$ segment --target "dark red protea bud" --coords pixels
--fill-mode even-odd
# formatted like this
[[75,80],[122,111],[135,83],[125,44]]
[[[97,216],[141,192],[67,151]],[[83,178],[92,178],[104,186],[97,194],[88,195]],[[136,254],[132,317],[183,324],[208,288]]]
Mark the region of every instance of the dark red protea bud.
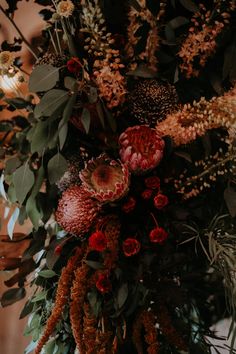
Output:
[[72,57],[71,59],[67,61],[67,67],[68,71],[75,74],[79,74],[82,68],[82,64],[81,63],[77,57]]
[[105,235],[102,231],[95,231],[89,238],[89,247],[94,250],[100,252],[104,251],[106,249],[107,245],[107,239]]
[[167,196],[163,194],[159,193],[154,197],[154,205],[158,210],[159,208],[159,210],[163,208],[167,205],[169,201]]
[[127,238],[123,243],[122,247],[124,252],[125,256],[129,257],[137,254],[140,250],[141,246],[139,241],[133,238]]
[[145,180],[145,184],[147,188],[152,189],[159,189],[160,187],[160,181],[159,177],[155,176],[150,176],[152,177],[147,177]]
[[168,235],[168,233],[161,227],[157,227],[152,230],[151,231],[149,235],[150,241],[153,243],[157,243],[161,244],[167,239]]
[[136,207],[136,202],[135,198],[134,198],[131,196],[130,196],[127,201],[123,204],[122,209],[125,213],[130,213],[133,209],[134,211],[135,205]]
[[109,278],[109,274],[107,273],[100,273],[98,276],[96,283],[96,287],[100,292],[104,294],[110,292],[112,288],[112,286],[111,282]]

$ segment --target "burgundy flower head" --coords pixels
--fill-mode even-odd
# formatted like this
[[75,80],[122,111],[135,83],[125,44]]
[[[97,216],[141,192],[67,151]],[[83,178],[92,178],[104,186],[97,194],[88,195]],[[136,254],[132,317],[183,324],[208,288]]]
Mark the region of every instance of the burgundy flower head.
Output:
[[141,195],[144,200],[148,200],[152,197],[153,191],[154,190],[148,189],[147,189],[143,191]]
[[96,283],[96,287],[100,292],[104,294],[110,292],[112,288],[112,286],[111,282],[109,278],[109,274],[107,273],[100,273],[98,276]]
[[71,59],[67,61],[67,67],[68,71],[75,74],[79,74],[82,68],[82,65],[77,57],[72,57]]
[[160,181],[159,177],[155,176],[153,176],[145,178],[145,184],[147,188],[152,189],[159,189],[160,187]]
[[129,213],[134,210],[134,209],[136,205],[136,199],[134,197],[130,196],[127,201],[123,204],[122,209],[125,213]]
[[100,252],[104,251],[106,249],[107,245],[107,239],[105,235],[102,231],[95,231],[89,238],[89,247],[94,250]]
[[144,125],[127,128],[124,133],[121,134],[119,138],[120,149],[120,153],[121,161],[126,164],[131,172],[137,174],[141,174],[146,172],[156,167],[160,162],[163,156],[163,150],[165,145],[163,139],[157,134],[156,130]]
[[157,227],[152,230],[151,231],[149,235],[150,241],[153,243],[157,243],[161,244],[167,239],[168,235],[168,233],[161,227]]
[[163,208],[167,205],[169,201],[167,196],[163,194],[159,193],[154,197],[154,205],[158,210],[159,208],[159,210]]
[[140,250],[141,246],[139,241],[133,238],[127,238],[123,243],[122,247],[124,252],[125,256],[129,257],[137,254]]

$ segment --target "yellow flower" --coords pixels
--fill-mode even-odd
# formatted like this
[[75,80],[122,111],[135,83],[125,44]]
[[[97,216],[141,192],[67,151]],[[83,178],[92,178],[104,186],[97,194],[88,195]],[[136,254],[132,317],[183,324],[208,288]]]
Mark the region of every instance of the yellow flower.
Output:
[[0,69],[7,69],[12,65],[14,61],[14,57],[12,53],[8,51],[4,51],[0,53]]
[[74,4],[69,0],[64,0],[60,2],[59,1],[57,8],[57,14],[63,17],[65,17],[67,18],[72,15],[72,14],[74,10]]

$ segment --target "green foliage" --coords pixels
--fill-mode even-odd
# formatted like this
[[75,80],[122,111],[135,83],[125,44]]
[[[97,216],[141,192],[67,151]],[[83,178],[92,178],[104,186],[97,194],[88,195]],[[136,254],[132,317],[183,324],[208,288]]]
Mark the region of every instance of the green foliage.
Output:
[[48,165],[48,175],[49,181],[52,185],[53,184],[59,180],[63,175],[65,172],[67,168],[67,162],[65,158],[59,153],[58,153],[55,155],[49,160]]
[[58,81],[59,79],[59,69],[54,67],[51,65],[43,64],[45,65],[40,65],[35,67],[30,76],[29,83],[29,90],[32,92],[39,92],[48,91],[54,87]]

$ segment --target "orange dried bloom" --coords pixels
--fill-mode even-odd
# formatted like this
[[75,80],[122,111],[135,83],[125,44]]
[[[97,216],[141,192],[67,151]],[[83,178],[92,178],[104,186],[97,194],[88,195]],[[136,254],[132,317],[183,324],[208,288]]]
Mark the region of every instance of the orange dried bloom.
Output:
[[227,129],[229,136],[227,141],[229,144],[234,140],[236,125],[236,86],[228,92],[223,95],[224,96],[214,97],[208,101],[204,98],[201,98],[199,102],[193,102],[193,105],[185,104],[178,112],[168,115],[166,119],[156,125],[156,129],[161,136],[170,136],[173,140],[176,146],[189,143],[198,137],[202,136],[209,130],[221,127]]
[[40,354],[43,347],[47,342],[49,338],[52,334],[57,324],[60,319],[63,312],[64,307],[68,302],[68,297],[70,293],[70,290],[74,275],[74,272],[79,262],[83,256],[83,249],[78,248],[74,256],[69,259],[67,264],[62,270],[61,276],[60,276],[56,293],[55,301],[53,309],[51,314],[47,321],[42,337],[41,337],[35,350],[35,354]]
[[86,350],[86,354],[93,354],[97,353],[96,337],[97,329],[97,320],[95,316],[91,313],[91,309],[89,305],[90,304],[85,303],[83,307],[84,312],[83,323],[83,329],[84,341]]

